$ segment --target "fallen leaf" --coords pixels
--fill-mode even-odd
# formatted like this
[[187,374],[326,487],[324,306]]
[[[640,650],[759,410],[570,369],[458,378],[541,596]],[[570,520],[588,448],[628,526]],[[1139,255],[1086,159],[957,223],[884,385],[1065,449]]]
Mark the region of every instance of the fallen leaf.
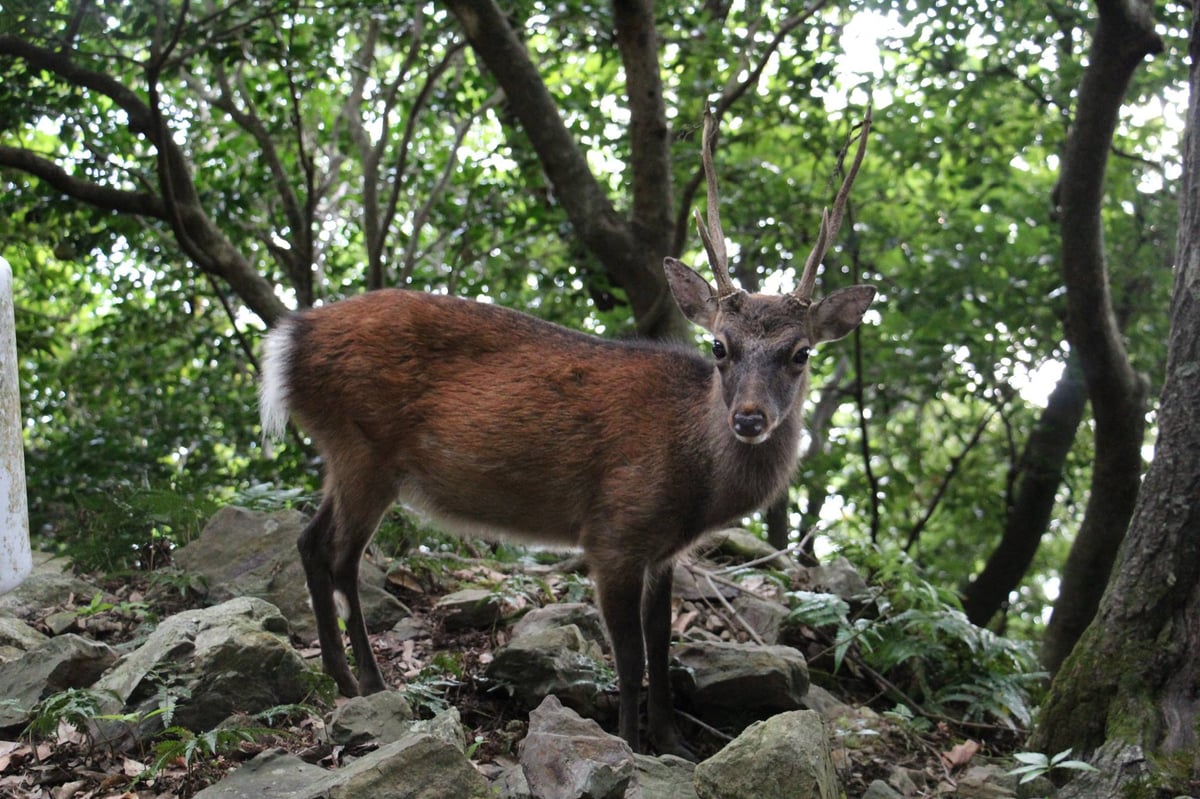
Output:
[[85,787],[86,782],[82,780],[77,780],[65,783],[52,790],[51,795],[54,799],[71,799],[78,792]]
[[954,769],[962,766],[968,763],[974,755],[980,751],[981,747],[980,743],[972,740],[968,740],[952,747],[950,751],[941,753],[941,756],[947,767]]

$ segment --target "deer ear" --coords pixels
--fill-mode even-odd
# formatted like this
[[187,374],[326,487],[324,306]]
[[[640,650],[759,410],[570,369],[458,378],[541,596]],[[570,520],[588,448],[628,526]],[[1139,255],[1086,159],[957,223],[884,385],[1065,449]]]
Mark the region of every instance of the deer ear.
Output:
[[842,338],[854,330],[861,323],[863,316],[876,294],[876,287],[868,285],[857,285],[837,290],[817,302],[812,308],[810,314],[813,326],[812,334],[815,342],[830,341]]
[[668,257],[664,259],[664,270],[672,293],[680,309],[689,320],[711,332],[715,310],[717,306],[715,299],[716,293],[710,284],[697,272],[674,258]]

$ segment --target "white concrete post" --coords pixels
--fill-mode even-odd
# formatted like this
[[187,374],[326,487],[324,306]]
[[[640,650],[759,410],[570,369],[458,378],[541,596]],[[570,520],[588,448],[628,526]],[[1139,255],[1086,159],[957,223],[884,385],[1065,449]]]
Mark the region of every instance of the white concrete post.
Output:
[[27,502],[23,453],[22,423],[16,350],[12,270],[6,260],[0,257],[0,595],[14,588],[31,572],[32,564],[28,525]]

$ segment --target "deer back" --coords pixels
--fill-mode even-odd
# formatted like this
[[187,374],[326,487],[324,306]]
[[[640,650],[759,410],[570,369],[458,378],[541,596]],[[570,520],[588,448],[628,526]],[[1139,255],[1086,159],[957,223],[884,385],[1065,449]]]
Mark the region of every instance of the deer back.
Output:
[[605,340],[568,330],[509,309],[449,297],[385,289],[298,314],[271,334],[264,387],[285,386],[275,399],[264,396],[264,419],[273,405],[285,404],[327,461],[327,480],[368,478],[451,527],[468,534],[508,535],[550,543],[577,544],[584,528],[616,522],[633,530],[674,529],[678,533],[654,544],[654,557],[666,557],[705,529],[750,511],[787,482],[800,428],[794,409],[803,393],[799,385],[784,399],[786,423],[769,447],[740,443],[728,424],[727,382],[712,361],[685,347]]

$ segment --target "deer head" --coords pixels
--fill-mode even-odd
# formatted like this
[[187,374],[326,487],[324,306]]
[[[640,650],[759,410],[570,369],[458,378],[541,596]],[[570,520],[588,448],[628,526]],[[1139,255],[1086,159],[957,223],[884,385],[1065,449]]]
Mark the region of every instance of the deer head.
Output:
[[807,389],[809,355],[816,344],[841,338],[857,327],[876,293],[874,286],[860,285],[842,288],[815,302],[812,298],[818,267],[842,222],[850,189],[864,158],[871,117],[869,108],[862,125],[856,155],[835,197],[833,210],[824,209],[819,232],[798,284],[792,292],[779,296],[749,293],[733,285],[720,218],[717,181],[712,159],[716,125],[710,112],[705,115],[702,144],[702,161],[707,183],[707,225],[697,210],[696,221],[717,286],[710,285],[699,273],[674,258],[665,258],[664,266],[673,295],[686,317],[712,334],[712,352],[721,376],[729,426],[737,439],[745,444],[758,444],[768,440],[779,424],[788,417]]

